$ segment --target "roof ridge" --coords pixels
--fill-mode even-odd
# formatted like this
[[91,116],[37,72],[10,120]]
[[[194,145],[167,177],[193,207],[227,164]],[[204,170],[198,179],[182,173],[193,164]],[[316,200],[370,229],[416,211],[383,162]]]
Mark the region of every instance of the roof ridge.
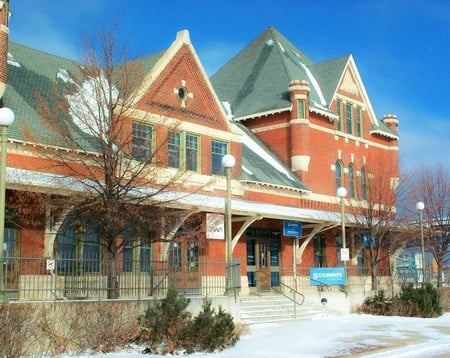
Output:
[[[283,54],[285,50],[282,47],[282,45],[278,39],[276,40],[278,46],[276,46],[278,54],[279,54],[282,62],[284,71],[285,71],[288,78],[291,79],[292,77],[292,73],[290,73],[289,68],[288,68],[285,56]],[[268,28],[268,32],[269,30],[273,36],[272,37],[276,39],[278,37],[283,37],[276,29],[275,27],[271,26]],[[270,41],[269,39],[266,43],[266,45],[268,45],[268,41]]]
[[[32,51],[36,53],[61,60],[68,61],[78,65],[82,63],[78,60],[74,60],[63,56],[52,54],[48,52],[38,49],[13,41],[8,41],[8,45],[11,45],[23,48],[23,49],[28,51]],[[9,49],[8,47],[8,51],[9,53]]]

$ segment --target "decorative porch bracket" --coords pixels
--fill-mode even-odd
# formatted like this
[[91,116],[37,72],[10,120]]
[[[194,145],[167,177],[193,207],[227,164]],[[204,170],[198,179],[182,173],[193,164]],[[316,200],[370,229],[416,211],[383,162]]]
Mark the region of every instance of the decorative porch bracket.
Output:
[[260,220],[264,217],[260,215],[256,215],[258,216],[246,217],[240,217],[232,219],[233,222],[239,222],[243,221],[243,223],[241,227],[235,235],[232,240],[232,244],[231,251],[232,253],[234,249],[241,236],[242,236],[249,226],[253,224],[255,221]]
[[[305,239],[304,241],[299,248],[295,247],[296,253],[296,258],[298,264],[302,263],[302,256],[304,251],[309,243],[314,237],[317,234],[323,231],[325,231],[335,227],[338,226],[336,223],[322,223],[318,224],[313,224],[312,227],[313,228],[311,232],[303,237]],[[307,225],[302,228],[307,228],[312,226]]]
[[48,199],[45,209],[45,219],[44,242],[44,257],[53,258],[54,254],[54,244],[57,234],[65,219],[68,213],[72,210],[72,206],[65,208],[63,212],[57,217],[51,212],[52,206]]
[[[178,230],[183,224],[188,217],[194,214],[199,212],[199,209],[196,208],[191,210],[186,210],[184,214],[180,216],[178,221],[176,225],[172,226],[172,227],[171,231],[166,234],[164,230],[161,230],[161,237],[160,235],[161,243],[161,255],[163,260],[167,258],[170,244],[171,240],[172,241]],[[164,223],[164,220],[162,220],[161,224],[163,227]]]

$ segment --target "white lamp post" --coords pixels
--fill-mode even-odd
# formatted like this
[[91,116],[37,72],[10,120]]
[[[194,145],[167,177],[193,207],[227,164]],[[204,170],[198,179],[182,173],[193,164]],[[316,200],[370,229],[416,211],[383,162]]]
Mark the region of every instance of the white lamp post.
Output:
[[232,287],[232,266],[231,268],[232,260],[232,231],[231,198],[231,170],[235,165],[236,161],[233,155],[227,153],[222,159],[221,163],[225,170],[226,180],[227,195],[226,200],[225,210],[226,222],[226,267],[226,293],[231,295]]
[[345,275],[347,275],[346,268],[347,251],[346,244],[345,222],[344,207],[344,199],[347,195],[347,191],[345,187],[339,187],[336,192],[337,197],[341,198],[340,199],[341,222],[342,247],[341,254],[341,260],[343,260]]
[[422,273],[423,277],[422,281],[424,284],[425,280],[425,252],[424,245],[423,224],[423,211],[425,206],[423,202],[420,201],[416,203],[416,209],[417,209],[419,213],[419,217],[420,235],[421,241],[422,261]]
[[6,163],[7,131],[9,126],[14,122],[15,116],[13,111],[8,108],[4,107],[0,109],[0,126],[1,134],[0,141],[1,139],[0,148],[1,152],[0,163],[1,168],[0,171],[0,266],[0,298],[4,299],[5,285],[3,274],[4,267],[4,260],[3,256],[4,252],[4,239],[5,209],[6,180]]

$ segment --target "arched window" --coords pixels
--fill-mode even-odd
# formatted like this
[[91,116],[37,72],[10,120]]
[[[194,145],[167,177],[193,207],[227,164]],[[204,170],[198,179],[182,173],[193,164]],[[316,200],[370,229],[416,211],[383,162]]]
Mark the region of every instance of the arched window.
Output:
[[349,166],[348,171],[348,175],[349,197],[352,198],[356,198],[355,183],[355,167],[353,163],[352,162]]
[[361,170],[361,175],[360,179],[361,183],[361,198],[362,200],[366,200],[367,198],[367,175],[364,167],[362,167]]
[[59,230],[57,236],[57,256],[60,260],[58,262],[58,272],[62,274],[79,274],[87,272],[100,272],[102,263],[101,256],[100,228],[98,222],[93,218],[68,216]]
[[340,187],[344,185],[343,166],[343,165],[342,161],[338,160],[337,159],[335,166],[335,180],[336,190]]

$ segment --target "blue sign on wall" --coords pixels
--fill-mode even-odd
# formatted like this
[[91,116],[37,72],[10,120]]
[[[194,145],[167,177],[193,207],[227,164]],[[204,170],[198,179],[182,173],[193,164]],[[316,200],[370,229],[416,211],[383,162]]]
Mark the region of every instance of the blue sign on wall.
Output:
[[319,286],[320,284],[335,285],[345,285],[345,271],[343,267],[336,267],[332,268],[310,268],[310,282],[311,286]]
[[283,221],[283,235],[286,236],[301,237],[302,235],[302,226],[301,222],[291,221]]

